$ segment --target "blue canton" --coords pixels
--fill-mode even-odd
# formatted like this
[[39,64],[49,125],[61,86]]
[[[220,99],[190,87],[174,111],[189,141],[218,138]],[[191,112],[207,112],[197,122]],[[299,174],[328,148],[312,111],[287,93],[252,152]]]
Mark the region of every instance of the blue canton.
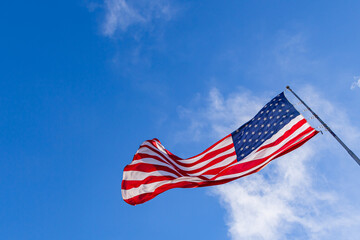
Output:
[[238,161],[240,161],[247,156],[275,134],[282,128],[292,120],[300,114],[289,101],[288,101],[283,92],[274,98],[261,109],[253,119],[249,121],[245,124],[232,133],[232,137]]

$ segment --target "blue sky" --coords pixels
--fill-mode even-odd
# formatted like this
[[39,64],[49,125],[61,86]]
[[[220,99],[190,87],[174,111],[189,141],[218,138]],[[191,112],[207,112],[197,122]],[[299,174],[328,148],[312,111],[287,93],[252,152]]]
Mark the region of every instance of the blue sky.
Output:
[[[273,162],[259,173],[219,187],[171,190],[142,205],[131,206],[122,201],[120,189],[123,168],[130,162],[139,145],[145,140],[157,137],[167,149],[182,157],[194,156],[246,121],[269,100],[289,85],[300,94],[353,150],[360,156],[360,29],[360,3],[356,1],[225,1],[169,1],[165,0],[143,1],[110,0],[100,1],[81,0],[77,1],[6,1],[1,3],[0,77],[0,236],[4,239],[200,239],[350,239],[360,234],[359,167],[327,132],[318,135],[301,148]],[[315,128],[320,126],[307,112],[303,112]],[[296,105],[301,112],[304,106]]]

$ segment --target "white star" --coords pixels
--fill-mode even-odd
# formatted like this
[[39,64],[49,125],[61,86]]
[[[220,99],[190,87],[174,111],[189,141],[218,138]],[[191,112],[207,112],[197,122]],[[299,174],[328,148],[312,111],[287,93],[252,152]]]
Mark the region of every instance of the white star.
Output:
[[253,150],[256,148],[252,147],[252,151]]
[[257,127],[259,125],[255,124],[254,127]]
[[241,154],[242,158],[244,155],[245,154]]
[[262,127],[264,127],[263,123],[261,126]]
[[246,146],[245,148],[248,149],[250,147]]
[[286,105],[284,104],[280,105],[283,107]]
[[261,135],[263,133],[259,132],[258,135]]
[[276,126],[277,123],[276,122],[272,125]]
[[280,125],[284,124],[282,123],[284,122],[280,122]]
[[253,139],[249,139],[249,142],[253,141],[251,140]]
[[289,109],[287,109],[286,112],[289,112]]
[[283,110],[279,109],[279,113],[280,112]]
[[277,119],[281,118],[279,117],[281,116],[277,116]]
[[243,142],[246,142],[246,139],[244,139]]

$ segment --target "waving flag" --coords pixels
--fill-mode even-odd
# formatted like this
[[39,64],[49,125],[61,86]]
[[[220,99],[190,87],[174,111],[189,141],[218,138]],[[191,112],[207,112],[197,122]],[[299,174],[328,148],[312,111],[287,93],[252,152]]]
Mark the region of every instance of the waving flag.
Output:
[[259,171],[271,161],[299,147],[318,133],[294,107],[286,98],[283,92],[264,106],[256,116],[232,133],[226,136],[198,155],[185,159],[179,157],[166,150],[158,139],[148,140],[141,144],[131,163],[124,168],[122,186],[122,196],[127,203],[134,205],[146,202],[164,191],[174,188],[194,188],[222,184]]

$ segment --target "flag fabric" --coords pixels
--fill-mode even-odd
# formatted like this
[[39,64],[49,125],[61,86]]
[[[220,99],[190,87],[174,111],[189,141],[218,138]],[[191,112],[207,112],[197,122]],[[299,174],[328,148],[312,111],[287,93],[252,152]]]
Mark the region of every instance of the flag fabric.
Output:
[[263,107],[255,117],[230,134],[226,136],[201,153],[191,158],[183,159],[166,150],[157,138],[148,140],[141,144],[131,163],[124,168],[121,188],[123,199],[131,205],[141,204],[153,198],[164,191],[174,188],[194,188],[222,184],[259,171],[271,161],[299,147],[318,133],[294,107],[287,99],[282,92]]

